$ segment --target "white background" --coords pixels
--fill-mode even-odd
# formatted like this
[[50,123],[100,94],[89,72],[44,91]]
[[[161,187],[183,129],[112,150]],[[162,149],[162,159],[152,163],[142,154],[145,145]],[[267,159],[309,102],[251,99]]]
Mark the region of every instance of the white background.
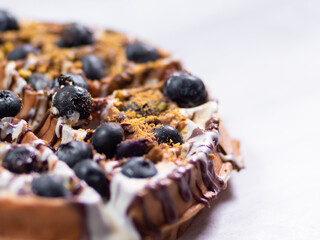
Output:
[[177,57],[183,60],[187,69],[204,80],[213,94],[219,98],[221,115],[231,134],[241,141],[247,168],[239,173],[234,173],[227,190],[222,193],[210,209],[206,209],[201,213],[182,239],[268,239],[320,239],[320,162],[319,151],[320,139],[320,4],[320,0],[244,0],[198,1],[175,0],[95,1],[72,1],[68,0],[30,1],[1,1],[2,7],[10,10],[20,17],[56,21],[79,21],[86,24],[107,27],[134,34],[172,52]]

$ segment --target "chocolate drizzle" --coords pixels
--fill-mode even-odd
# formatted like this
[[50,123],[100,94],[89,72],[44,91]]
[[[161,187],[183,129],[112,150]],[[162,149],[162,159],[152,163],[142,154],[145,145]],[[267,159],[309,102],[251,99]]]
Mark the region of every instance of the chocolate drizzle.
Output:
[[[216,174],[213,161],[209,155],[217,151],[217,147],[219,142],[220,136],[218,131],[205,131],[199,128],[195,128],[186,143],[187,147],[183,158],[187,159],[187,164],[183,166],[177,166],[167,177],[177,186],[179,195],[184,203],[182,209],[187,208],[193,201],[210,207],[210,201],[215,198],[225,185],[225,181]],[[166,224],[173,224],[178,220],[178,216],[181,206],[176,206],[177,203],[171,197],[169,193],[170,185],[170,181],[168,184],[168,179],[161,179],[151,184],[147,185],[145,189],[149,190],[156,199],[161,203],[162,211]],[[154,227],[148,224],[152,224],[150,220],[150,213],[146,212],[146,207],[141,197],[136,196],[134,200],[128,209],[128,213],[132,208],[135,205],[142,209],[144,225],[137,219],[133,219],[135,225],[142,236],[150,236],[149,231],[154,232]],[[198,174],[200,174],[201,178],[197,178]]]
[[17,138],[17,142],[19,145],[22,141],[24,137],[28,132],[32,132],[30,128],[23,128],[21,132],[18,136]]
[[[189,162],[195,166],[195,168],[200,170],[202,180],[207,190],[212,192],[213,196],[214,196],[221,190],[225,183],[215,172],[213,162],[209,157],[209,154],[214,153],[217,147],[219,140],[219,134],[217,131],[213,131],[203,132],[200,128],[195,128],[190,138],[191,139],[198,136],[201,137],[202,135],[204,139],[209,136],[204,135],[207,134],[211,134],[210,140],[202,142],[197,147],[195,144],[197,140],[190,142],[188,151],[187,156],[189,155],[190,159]],[[197,200],[203,203],[208,203],[208,197],[204,196],[200,188],[198,183],[196,181],[196,185],[199,191],[203,197]]]
[[208,130],[217,130],[218,132],[219,128],[219,124],[220,122],[218,118],[213,116],[213,117],[210,118],[205,124],[205,129]]
[[219,144],[217,147],[217,152],[218,152],[220,157],[222,161],[226,162],[230,162],[232,164],[233,168],[239,171],[244,168],[243,164],[232,154],[231,153],[227,153],[221,145]]
[[152,190],[152,194],[159,199],[162,206],[162,208],[166,222],[166,223],[171,224],[175,223],[176,222],[178,218],[176,210],[168,191],[167,186],[164,182],[160,181],[157,183],[157,187],[153,188],[151,188]]
[[198,162],[200,166],[201,173],[202,179],[207,189],[215,193],[218,193],[221,189],[224,184],[224,182],[216,175],[212,161],[204,162],[206,161],[200,160]]
[[104,239],[110,232],[111,234],[111,229],[109,225],[107,225],[107,224],[101,213],[101,211],[99,205],[95,203],[93,204],[88,203],[84,202],[72,201],[72,202],[75,206],[79,208],[82,215],[82,234],[81,239],[85,240],[88,239]]
[[203,193],[200,186],[199,185],[199,184],[196,180],[195,185],[198,191],[201,195],[201,197],[198,197],[195,193],[194,195],[195,199],[200,203],[206,204],[208,207],[209,203],[208,205],[209,200]]
[[[6,118],[8,119],[3,121],[5,122],[1,122],[0,131],[1,140],[4,141],[8,142],[12,142],[21,143],[24,137],[27,132],[31,131],[31,130],[23,120],[17,121],[16,119],[12,118]],[[13,137],[14,131],[15,131],[17,127],[21,127],[20,131],[18,134],[14,134],[17,136],[14,138]],[[18,126],[21,124],[22,124],[22,126]]]
[[202,135],[204,132],[203,130],[199,128],[195,128],[192,132],[192,133],[190,137],[191,138]]
[[186,202],[190,202],[192,199],[192,193],[190,185],[190,179],[191,177],[190,168],[182,167],[178,167],[180,168],[175,169],[173,173],[170,176],[169,174],[169,178],[175,181],[178,187],[179,193],[182,199]]
[[135,219],[133,219],[134,224],[137,229],[139,229],[140,234],[144,236],[151,236],[153,240],[154,239],[159,239],[161,232],[160,228],[155,225],[149,217],[144,201],[143,197],[139,196],[137,196],[134,201],[133,204],[137,204],[141,210],[144,221],[145,227],[138,221]]

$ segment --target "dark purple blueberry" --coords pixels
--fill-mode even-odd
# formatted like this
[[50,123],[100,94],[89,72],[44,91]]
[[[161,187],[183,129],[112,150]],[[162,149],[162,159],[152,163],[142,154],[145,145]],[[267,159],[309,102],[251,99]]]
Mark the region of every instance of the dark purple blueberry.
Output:
[[90,93],[85,89],[77,86],[67,86],[58,90],[53,99],[53,106],[57,108],[59,112],[59,116],[65,117],[69,118],[73,116],[76,112],[80,114],[80,118],[78,119],[86,119],[90,116],[92,108],[93,103],[92,100]]
[[159,144],[162,143],[166,143],[170,144],[170,145],[179,143],[182,144],[183,142],[182,138],[178,130],[175,128],[169,125],[164,125],[160,127],[159,127],[154,130],[154,134]]
[[135,42],[133,43],[132,43],[126,47],[126,55],[128,60],[139,63],[145,63],[150,61],[154,61],[160,58],[157,49],[147,44],[140,42]]
[[147,153],[149,149],[148,143],[150,142],[146,139],[131,139],[133,140],[129,140],[121,142],[117,147],[115,155],[116,158],[119,159],[129,157],[137,156],[141,156]]
[[24,147],[20,146],[22,147],[18,147],[14,148],[7,153],[2,163],[2,166],[12,172],[20,174],[25,173],[29,173],[33,171],[38,171],[40,166],[35,152],[28,149],[28,148]]
[[72,168],[77,163],[86,159],[91,159],[93,156],[92,149],[89,144],[79,141],[73,141],[63,144],[61,144],[57,152],[57,155],[59,159],[65,162]]
[[117,145],[121,142],[124,136],[124,132],[122,128],[119,124],[112,122],[107,122],[109,123],[104,123],[99,126],[93,134],[92,139],[91,137],[91,142],[96,150],[96,151],[100,153],[104,153],[107,157],[107,158],[111,158],[114,156]]
[[29,44],[25,44],[23,45],[22,45],[15,47],[12,51],[8,53],[7,58],[9,60],[14,60],[12,61],[23,59],[25,59],[30,53],[37,54],[39,53],[39,50],[33,46]]
[[22,104],[21,101],[16,94],[9,90],[0,90],[0,118],[8,117],[12,117],[16,116],[19,112],[21,108]]
[[44,174],[39,177],[34,179],[31,186],[32,190],[33,193],[39,196],[46,197],[54,198],[57,197],[64,197],[70,195],[70,191],[66,188],[63,178],[59,177],[60,176],[55,176]]
[[122,166],[121,173],[130,178],[145,178],[152,177],[157,174],[157,170],[155,166],[151,161],[147,161],[145,158],[141,157],[132,157]]
[[105,76],[106,76],[107,72],[107,63],[101,59],[96,56],[92,54],[91,54],[82,58],[81,60],[83,68],[83,70],[87,78],[94,80],[99,80]]
[[39,73],[33,73],[28,79],[27,77],[27,82],[32,85],[35,91],[43,90],[45,89],[49,89],[51,86],[51,80],[44,75],[45,74]]
[[65,28],[59,43],[57,44],[61,47],[74,47],[84,45],[92,44],[94,41],[93,35],[90,29],[83,25],[76,23],[66,26]]
[[108,196],[108,188],[107,190],[108,185],[108,181],[99,165],[95,162],[89,159],[80,162],[76,164],[73,168],[73,169],[78,177],[83,180],[90,186],[96,190],[97,192],[103,196]]
[[186,73],[175,73],[167,80],[165,85],[163,89],[163,93],[167,96],[173,101],[177,102],[180,107],[194,107],[204,103],[207,98],[207,92],[204,83],[199,78]]
[[0,32],[3,32],[9,30],[18,30],[19,28],[17,21],[14,16],[10,13],[4,10],[0,10]]
[[54,80],[52,87],[53,88],[59,88],[60,86],[64,86],[69,85],[78,86],[84,88],[89,91],[89,86],[87,82],[81,75],[77,74],[68,73],[66,74],[62,74]]

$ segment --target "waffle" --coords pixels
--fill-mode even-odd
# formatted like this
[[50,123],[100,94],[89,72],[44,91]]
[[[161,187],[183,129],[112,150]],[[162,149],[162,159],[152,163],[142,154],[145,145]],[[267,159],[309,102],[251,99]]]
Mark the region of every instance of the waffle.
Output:
[[[0,170],[0,178],[4,179],[0,189],[1,195],[0,219],[1,237],[8,238],[53,239],[175,239],[183,233],[197,214],[217,197],[220,191],[226,188],[232,170],[241,170],[244,166],[240,150],[240,143],[230,137],[218,114],[218,102],[206,94],[197,104],[174,101],[166,91],[168,80],[174,76],[192,76],[179,61],[172,59],[169,53],[156,48],[157,57],[149,60],[129,60],[127,51],[129,45],[139,40],[111,30],[88,29],[92,34],[85,44],[71,43],[77,46],[69,46],[63,32],[71,28],[73,24],[59,24],[21,21],[18,30],[9,30],[1,33],[0,61],[0,88],[10,90],[22,98],[22,109],[16,117],[3,117],[0,123],[1,144],[0,149],[2,163],[7,153],[17,146],[25,146],[33,150],[41,161],[39,169],[23,174],[13,173],[4,166]],[[73,141],[79,141],[94,146],[92,160],[98,164],[107,181],[106,194],[101,196],[76,175],[73,169],[57,157],[56,153],[61,147]],[[75,89],[77,84],[64,77],[68,73],[81,75],[87,84],[90,97],[90,111],[86,117],[81,117],[82,107],[70,114],[63,114],[64,106],[56,104],[60,92],[68,88]],[[51,199],[35,196],[30,187],[32,180],[43,173],[60,176],[65,179],[72,196]],[[105,123],[113,123],[121,129],[123,135],[111,155],[98,149],[94,139],[100,129]],[[108,65],[103,76],[99,79],[88,78],[81,58],[91,54],[97,56]],[[130,176],[124,172],[131,160],[141,155],[146,164],[154,166],[156,173],[148,177]],[[36,91],[34,86],[26,81],[34,73],[43,73],[53,83],[47,88]],[[11,61],[10,56],[13,49],[27,43],[35,46],[38,50],[29,54],[23,59]],[[155,131],[166,126],[177,132],[178,140],[160,140]],[[28,220],[31,211],[35,213],[33,223]],[[43,215],[52,213],[56,213],[50,220]],[[40,234],[38,229],[39,223],[42,227]],[[15,231],[17,225],[22,227]]]

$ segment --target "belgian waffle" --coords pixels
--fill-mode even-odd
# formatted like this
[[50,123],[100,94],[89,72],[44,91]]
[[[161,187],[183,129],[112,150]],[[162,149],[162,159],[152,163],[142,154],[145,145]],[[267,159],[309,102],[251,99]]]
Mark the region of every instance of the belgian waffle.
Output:
[[[175,239],[182,234],[199,211],[210,204],[226,186],[232,171],[243,169],[243,163],[238,141],[231,138],[218,115],[218,101],[209,96],[201,80],[193,76],[166,52],[148,45],[142,45],[143,54],[131,53],[128,47],[141,41],[114,31],[87,28],[72,24],[56,24],[23,21],[14,29],[8,29],[1,33],[0,62],[0,88],[12,91],[22,99],[22,108],[16,119],[6,115],[0,120],[1,142],[0,148],[2,164],[0,178],[4,179],[0,189],[2,203],[0,209],[0,236],[8,238],[52,239],[114,239]],[[95,192],[96,187],[80,176],[73,166],[56,155],[62,147],[73,141],[83,142],[93,149],[91,161],[96,162],[103,173],[106,184],[104,194]],[[44,174],[61,176],[70,194],[66,197],[50,198],[36,195],[31,186],[35,178]],[[14,172],[4,163],[8,153],[19,146],[27,148],[35,153],[39,168]],[[85,69],[82,58],[93,54],[107,65],[99,79],[92,78]],[[35,73],[43,73],[52,83],[45,89],[37,89],[27,80]],[[13,49],[28,43],[36,48],[21,59],[12,60]],[[65,74],[77,74],[86,82],[86,91]],[[180,80],[185,84],[193,84],[187,93],[176,87]],[[80,102],[78,91],[85,92],[88,101]],[[52,219],[45,218],[44,213],[57,212]],[[29,222],[29,212],[34,212],[35,222]],[[136,161],[142,164],[140,170],[131,164]],[[78,38],[72,38],[74,27]],[[20,226],[19,231],[14,231],[16,224]],[[101,147],[100,141],[107,143]],[[62,101],[60,96],[67,96]]]

